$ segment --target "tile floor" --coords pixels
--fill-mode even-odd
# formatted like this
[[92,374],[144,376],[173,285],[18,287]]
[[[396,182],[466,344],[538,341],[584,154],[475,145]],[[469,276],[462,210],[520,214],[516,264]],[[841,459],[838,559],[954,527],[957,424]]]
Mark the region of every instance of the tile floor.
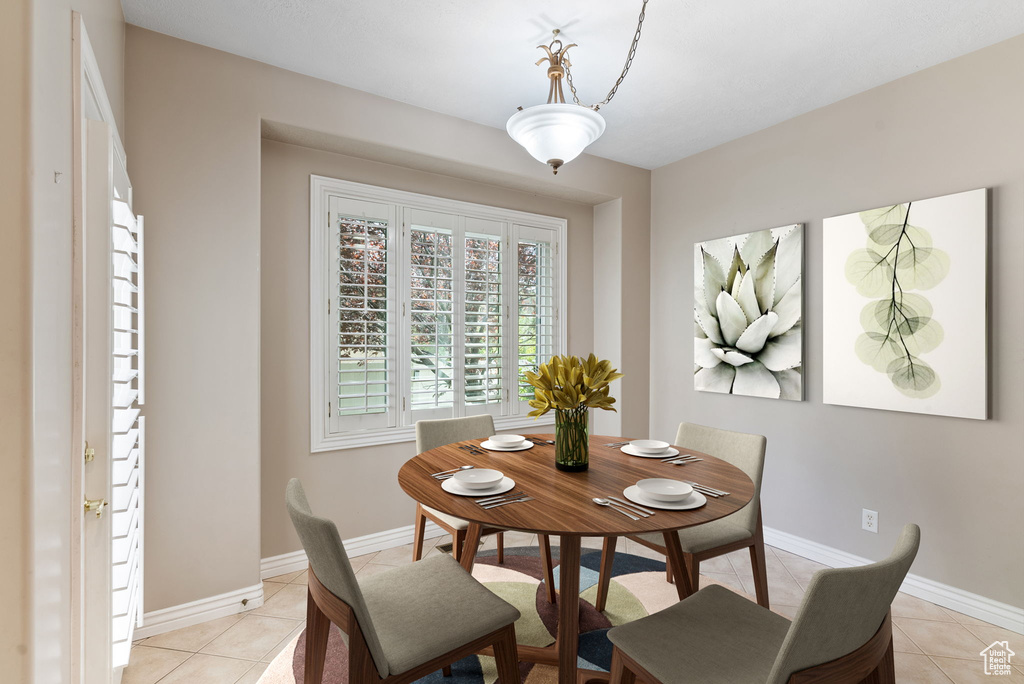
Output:
[[[300,571],[264,581],[264,605],[257,609],[141,640],[133,646],[129,665],[124,672],[122,684],[170,684],[183,681],[192,684],[255,684],[271,660],[304,628],[306,572]],[[901,593],[892,604],[897,682],[904,684],[969,684],[995,680],[984,674],[979,652],[993,641],[1007,640],[1020,661],[1012,675],[997,678],[1000,684],[1024,684],[1024,637],[1017,634]],[[825,566],[769,546],[767,563],[771,601],[775,610],[792,618],[813,573]],[[723,584],[753,595],[754,586],[747,552],[738,552],[702,563],[702,574]],[[411,561],[411,544],[351,559],[359,578]],[[536,536],[523,533],[505,533],[506,546],[536,545]],[[661,559],[657,554],[629,540],[620,541],[620,551]],[[436,543],[448,541],[445,536],[425,541],[425,553],[437,554]],[[584,539],[584,547],[600,548],[600,539]],[[494,536],[485,539],[484,548],[494,548]]]

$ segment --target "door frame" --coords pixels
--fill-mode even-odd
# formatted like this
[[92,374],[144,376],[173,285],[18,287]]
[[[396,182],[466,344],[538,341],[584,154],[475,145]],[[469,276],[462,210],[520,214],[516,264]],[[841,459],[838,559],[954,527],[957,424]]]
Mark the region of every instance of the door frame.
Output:
[[71,682],[85,682],[85,648],[84,557],[82,544],[85,518],[83,502],[86,497],[84,473],[85,435],[85,307],[86,298],[85,277],[85,172],[87,136],[86,129],[88,120],[102,121],[110,126],[117,157],[125,158],[124,149],[94,51],[91,46],[82,15],[72,11],[72,161],[73,167],[72,355],[71,478],[71,522],[70,547],[71,589],[70,593],[71,633]]

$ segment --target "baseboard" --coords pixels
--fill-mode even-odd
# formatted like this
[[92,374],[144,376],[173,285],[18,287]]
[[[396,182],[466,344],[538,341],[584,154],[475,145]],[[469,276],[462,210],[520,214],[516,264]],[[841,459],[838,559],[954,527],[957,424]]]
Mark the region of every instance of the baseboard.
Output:
[[245,588],[163,609],[145,613],[143,619],[143,626],[136,628],[133,638],[137,640],[253,609],[263,605],[263,590],[262,583]]
[[[923,599],[958,612],[1024,635],[1024,609],[1004,603],[913,574],[908,574],[901,588],[904,593]],[[784,532],[764,527],[764,539],[766,544],[832,567],[853,567],[867,564],[873,561],[841,550]]]
[[[342,541],[350,558],[412,543],[413,539],[413,525],[402,527],[362,536]],[[260,579],[265,579],[305,569],[308,564],[304,550],[261,559]],[[425,538],[432,538],[448,534],[428,519],[425,530]]]

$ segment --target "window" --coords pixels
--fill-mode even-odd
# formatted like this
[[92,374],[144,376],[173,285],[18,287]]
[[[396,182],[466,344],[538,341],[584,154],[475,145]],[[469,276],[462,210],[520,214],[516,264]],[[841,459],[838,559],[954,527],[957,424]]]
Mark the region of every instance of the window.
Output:
[[565,303],[565,270],[560,247],[567,226],[564,220],[312,176],[311,183],[311,450],[322,451],[414,439],[415,421],[490,413],[499,428],[532,427],[538,423],[526,415],[532,391],[522,375],[552,355],[564,352],[565,330],[559,314]]

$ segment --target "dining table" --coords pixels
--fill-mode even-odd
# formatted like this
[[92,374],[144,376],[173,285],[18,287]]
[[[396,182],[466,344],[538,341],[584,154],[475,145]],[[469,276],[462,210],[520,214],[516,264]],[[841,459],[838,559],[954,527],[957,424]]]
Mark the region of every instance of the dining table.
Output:
[[[584,536],[605,538],[606,562],[610,565],[617,537],[662,532],[675,587],[680,600],[695,592],[683,563],[683,553],[676,530],[717,520],[743,508],[754,497],[754,484],[742,470],[724,460],[673,444],[681,456],[696,456],[684,465],[673,465],[658,458],[631,456],[618,446],[629,442],[629,438],[595,435],[589,437],[589,469],[577,473],[556,470],[553,434],[525,435],[534,445],[521,451],[497,451],[480,448],[483,438],[454,443],[423,452],[403,464],[398,476],[400,487],[417,502],[469,522],[460,564],[471,573],[483,528],[501,528],[559,537],[558,619],[554,644],[547,647],[519,646],[519,660],[557,666],[559,684],[576,684],[600,673],[577,672],[581,540]],[[689,510],[662,510],[643,504],[655,514],[633,520],[613,508],[596,504],[593,498],[624,497],[624,490],[644,478],[669,478],[693,482],[729,493],[718,497],[708,496],[706,504]],[[435,474],[465,466],[500,470],[531,500],[487,509],[476,503],[473,497],[447,493]]]

